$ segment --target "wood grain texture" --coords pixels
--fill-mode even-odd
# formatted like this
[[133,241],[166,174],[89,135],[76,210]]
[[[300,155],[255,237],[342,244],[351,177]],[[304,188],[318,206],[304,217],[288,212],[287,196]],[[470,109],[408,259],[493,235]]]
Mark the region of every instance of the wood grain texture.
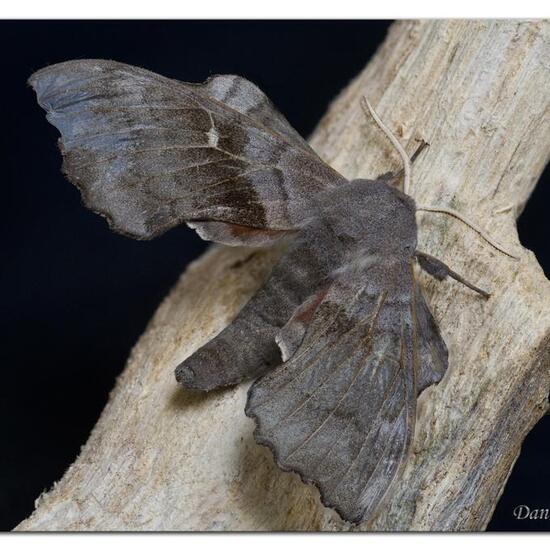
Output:
[[[493,293],[487,302],[454,281],[439,282],[420,274],[423,289],[449,349],[450,366],[443,380],[420,395],[412,453],[378,514],[359,529],[394,530],[480,530],[486,527],[527,433],[546,411],[550,380],[550,286],[533,254],[520,246],[515,223],[550,156],[550,23],[546,21],[405,21],[393,24],[386,41],[362,73],[337,98],[309,141],[324,159],[348,178],[373,177],[401,166],[396,155],[381,133],[360,112],[359,99],[365,93],[411,154],[420,137],[431,144],[414,165],[412,192],[418,203],[451,207],[467,214],[520,256],[519,262],[495,251],[459,222],[441,214],[419,213],[419,249],[438,257],[475,284]],[[301,483],[297,475],[279,472],[268,450],[253,443],[253,422],[243,414],[248,384],[199,396],[178,389],[172,368],[225,326],[260,285],[278,254],[277,250],[252,253],[247,249],[214,247],[189,268],[160,307],[135,348],[91,436],[76,461],[52,490],[38,499],[36,511],[16,529],[25,530],[349,530],[333,511],[321,507],[317,490]],[[502,214],[495,211],[509,205],[513,207]]]

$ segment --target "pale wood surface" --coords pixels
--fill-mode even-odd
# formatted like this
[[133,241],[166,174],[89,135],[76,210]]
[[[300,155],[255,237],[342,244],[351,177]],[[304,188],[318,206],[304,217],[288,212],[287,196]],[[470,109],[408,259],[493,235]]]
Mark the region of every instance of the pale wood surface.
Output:
[[[366,93],[384,120],[395,130],[410,154],[416,147],[415,137],[431,143],[415,165],[411,191],[419,203],[449,206],[467,214],[522,258],[517,262],[495,251],[459,222],[438,214],[419,214],[419,248],[438,257],[493,295],[487,303],[456,282],[438,282],[420,274],[428,301],[450,351],[450,367],[443,381],[420,396],[414,442],[402,476],[396,482],[378,515],[365,527],[383,530],[477,530],[485,528],[527,433],[546,411],[550,380],[550,287],[532,253],[519,246],[515,222],[550,156],[550,22],[415,21],[394,23],[383,46],[365,69],[336,100],[310,140],[317,151],[348,178],[369,177],[400,167],[398,158],[378,129],[360,113],[359,97]],[[17,527],[21,530],[244,530],[349,529],[333,512],[321,507],[316,489],[302,484],[296,475],[278,471],[268,450],[253,443],[252,422],[243,412],[248,384],[196,397],[176,387],[172,369],[231,320],[268,273],[278,252],[258,252],[250,258],[250,250],[214,247],[190,267],[160,307],[135,348],[91,436],[77,460],[50,492],[40,497],[35,513]],[[511,204],[514,209],[498,214],[494,211]]]

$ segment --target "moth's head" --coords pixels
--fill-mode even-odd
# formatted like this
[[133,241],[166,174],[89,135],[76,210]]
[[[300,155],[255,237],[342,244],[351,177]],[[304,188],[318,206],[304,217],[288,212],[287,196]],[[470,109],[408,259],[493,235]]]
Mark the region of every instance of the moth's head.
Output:
[[403,214],[407,212],[413,216],[416,208],[414,200],[411,196],[405,194],[397,188],[389,184],[383,179],[372,180],[362,179],[354,179],[346,187],[349,194],[354,195],[361,204],[371,209],[376,208],[379,213],[394,212],[399,212]]

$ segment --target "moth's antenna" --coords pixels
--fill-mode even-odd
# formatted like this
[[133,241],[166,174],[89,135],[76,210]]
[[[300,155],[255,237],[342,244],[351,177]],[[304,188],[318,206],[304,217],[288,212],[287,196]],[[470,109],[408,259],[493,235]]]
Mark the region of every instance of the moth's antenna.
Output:
[[396,137],[388,127],[384,124],[371,105],[365,95],[363,96],[360,103],[367,117],[370,114],[379,127],[394,146],[400,155],[403,163],[404,173],[403,190],[405,194],[409,194],[412,169],[410,160],[406,152]]
[[482,238],[496,249],[505,254],[517,260],[521,259],[508,251],[501,245],[492,238],[482,229],[473,222],[461,214],[454,210],[443,207],[421,206],[417,206],[417,211],[431,212],[448,214],[456,218],[461,221],[479,234]]
[[[403,189],[404,193],[409,194],[410,185],[412,170],[411,162],[406,152],[390,129],[384,124],[364,95],[361,100],[361,105],[366,115],[370,114],[380,128],[398,151],[402,159],[404,170],[404,176]],[[419,211],[442,213],[450,215],[461,221],[479,234],[482,238],[496,249],[510,257],[519,260],[520,258],[508,251],[501,245],[492,238],[482,229],[473,222],[455,210],[443,207],[421,206],[417,206],[416,210]]]

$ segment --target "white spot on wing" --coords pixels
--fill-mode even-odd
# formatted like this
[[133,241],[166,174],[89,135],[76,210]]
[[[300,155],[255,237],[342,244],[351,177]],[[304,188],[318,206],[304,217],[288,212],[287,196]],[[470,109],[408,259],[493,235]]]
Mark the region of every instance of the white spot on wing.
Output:
[[213,124],[207,133],[208,139],[208,145],[213,148],[217,147],[218,142],[219,140],[219,136],[217,131]]

